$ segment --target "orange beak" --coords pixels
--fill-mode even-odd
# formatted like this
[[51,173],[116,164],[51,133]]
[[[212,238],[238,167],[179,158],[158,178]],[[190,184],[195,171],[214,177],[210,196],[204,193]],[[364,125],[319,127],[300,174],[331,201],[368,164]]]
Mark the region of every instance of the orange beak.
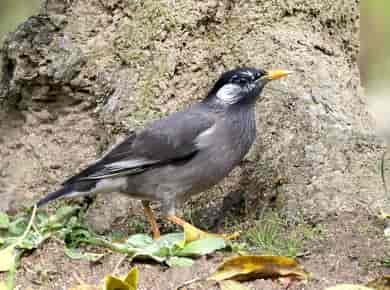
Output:
[[294,72],[291,71],[285,70],[269,70],[266,75],[261,78],[264,79],[269,80],[269,81],[278,79],[286,76]]

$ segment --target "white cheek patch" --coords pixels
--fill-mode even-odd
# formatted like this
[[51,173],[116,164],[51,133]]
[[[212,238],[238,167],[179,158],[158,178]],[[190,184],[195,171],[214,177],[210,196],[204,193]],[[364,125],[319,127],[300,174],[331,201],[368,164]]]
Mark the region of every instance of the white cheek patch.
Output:
[[242,92],[242,88],[239,85],[235,84],[227,84],[220,88],[216,94],[217,98],[226,103],[231,104],[236,103],[240,98],[240,92]]

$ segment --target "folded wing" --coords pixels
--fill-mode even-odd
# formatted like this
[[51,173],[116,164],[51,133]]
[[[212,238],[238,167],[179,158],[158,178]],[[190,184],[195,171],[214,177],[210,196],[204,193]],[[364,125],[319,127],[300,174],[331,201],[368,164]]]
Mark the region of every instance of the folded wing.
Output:
[[73,184],[79,181],[86,180],[101,179],[120,176],[138,174],[150,168],[189,159],[196,155],[200,149],[198,145],[198,138],[205,131],[213,126],[214,122],[212,118],[203,112],[192,109],[191,111],[183,111],[162,119],[151,124],[151,126],[138,133],[132,133],[123,141],[116,146],[99,160],[82,171],[78,174],[65,181],[63,185]]

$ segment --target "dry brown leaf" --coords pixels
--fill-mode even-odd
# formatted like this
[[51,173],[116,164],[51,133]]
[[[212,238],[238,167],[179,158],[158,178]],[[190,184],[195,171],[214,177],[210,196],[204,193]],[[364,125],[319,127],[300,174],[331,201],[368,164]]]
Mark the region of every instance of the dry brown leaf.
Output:
[[220,281],[230,279],[241,281],[263,278],[276,278],[288,276],[298,279],[307,279],[308,275],[298,263],[293,259],[281,256],[260,256],[251,255],[247,256],[239,256],[229,259],[222,264],[213,275],[208,278],[208,280]]
[[368,283],[367,286],[368,287],[374,288],[376,290],[390,290],[390,275],[384,275],[384,276],[374,280]]

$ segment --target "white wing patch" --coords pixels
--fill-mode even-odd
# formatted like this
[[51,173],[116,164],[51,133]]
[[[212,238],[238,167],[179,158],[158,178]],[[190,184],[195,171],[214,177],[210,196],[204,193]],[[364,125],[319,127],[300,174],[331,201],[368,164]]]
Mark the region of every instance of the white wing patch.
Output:
[[155,160],[151,160],[142,158],[140,159],[133,159],[120,161],[108,164],[103,166],[112,170],[118,170],[126,168],[134,168],[140,166],[152,164],[157,162]]
[[216,94],[217,98],[224,102],[229,104],[233,104],[237,102],[240,98],[240,93],[242,90],[241,86],[240,86],[236,84],[227,84],[220,88]]
[[195,141],[198,148],[203,148],[207,147],[212,144],[214,139],[212,137],[216,129],[216,125],[214,124],[213,126],[204,131],[200,134],[197,136]]

